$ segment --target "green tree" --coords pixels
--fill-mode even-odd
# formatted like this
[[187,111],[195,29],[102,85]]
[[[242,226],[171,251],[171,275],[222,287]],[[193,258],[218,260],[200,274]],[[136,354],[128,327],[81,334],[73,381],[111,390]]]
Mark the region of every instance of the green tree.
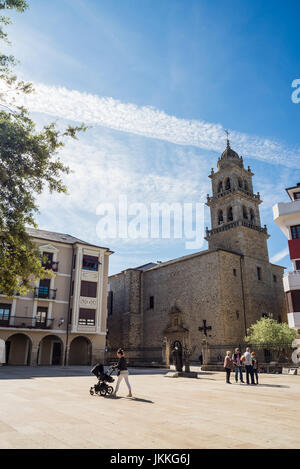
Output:
[[[62,180],[63,174],[69,173],[69,168],[64,165],[57,156],[58,152],[64,145],[66,137],[77,138],[77,132],[87,130],[84,125],[73,127],[69,126],[65,131],[59,131],[54,123],[44,127],[39,132],[25,107],[15,107],[10,97],[10,92],[19,93],[30,93],[34,91],[30,83],[19,81],[13,73],[13,67],[17,64],[14,57],[0,53],[0,80],[2,87],[0,94],[0,104],[2,108],[0,112],[0,291],[9,297],[17,293],[23,294],[33,287],[33,282],[50,274],[42,266],[41,254],[26,232],[26,226],[36,227],[34,217],[38,209],[36,198],[46,186],[52,192],[67,192]],[[23,12],[29,7],[24,0],[0,0],[0,10],[10,10],[14,9],[19,12]],[[6,16],[0,16],[0,39],[8,43],[7,35],[3,28],[11,22]]]
[[249,328],[247,331],[247,335],[245,338],[245,342],[251,344],[257,348],[274,350],[278,352],[278,360],[281,354],[289,348],[297,335],[296,331],[290,329],[287,323],[279,323],[271,317],[263,317]]

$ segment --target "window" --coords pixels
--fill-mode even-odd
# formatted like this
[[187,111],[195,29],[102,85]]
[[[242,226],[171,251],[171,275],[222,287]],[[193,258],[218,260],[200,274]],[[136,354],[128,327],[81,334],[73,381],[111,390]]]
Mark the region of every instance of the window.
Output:
[[236,319],[238,320],[240,316],[238,311],[236,311]]
[[223,212],[221,209],[218,214],[218,224],[221,224],[223,221]]
[[80,308],[79,313],[79,325],[90,326],[94,326],[95,324],[95,309],[90,309]]
[[242,187],[242,181],[239,177],[238,179],[238,185],[241,189]]
[[52,267],[53,257],[53,253],[45,252],[43,252],[43,257],[44,259],[42,265],[47,269],[51,269]]
[[250,209],[250,219],[251,223],[254,223],[255,219],[254,213],[253,209]]
[[296,200],[300,199],[300,192],[295,192],[294,195],[294,200]]
[[46,307],[39,307],[37,308],[36,321],[35,326],[41,328],[46,327],[47,325],[47,320],[48,308]]
[[70,308],[69,312],[69,316],[68,321],[69,319],[69,324],[73,323],[72,322],[72,308]]
[[11,305],[7,304],[0,304],[0,325],[9,325],[9,321],[11,308]]
[[98,257],[95,256],[83,255],[83,259],[82,268],[85,270],[98,271],[98,263],[99,265]]
[[225,184],[225,190],[229,190],[231,187],[230,179],[228,178],[227,177]]
[[259,267],[257,267],[257,276],[258,280],[261,280],[262,278],[261,272],[261,268]]
[[75,269],[76,265],[76,255],[74,255],[73,258],[73,269]]
[[72,280],[71,289],[71,296],[73,296],[74,292],[74,280]]
[[276,284],[277,280],[277,276],[275,275],[273,275],[273,280]]
[[233,221],[233,211],[231,206],[228,210],[227,215],[227,220],[229,221]]
[[150,296],[149,303],[149,307],[150,309],[154,309],[154,296]]
[[247,192],[249,190],[247,182],[245,181],[244,186],[244,188]]
[[47,298],[49,297],[50,283],[50,279],[42,279],[40,280],[38,296],[40,298]]
[[223,190],[223,186],[222,182],[223,181],[219,182],[218,187],[218,193],[222,192]]
[[296,266],[296,270],[300,270],[300,260],[296,260],[295,262]]
[[97,296],[97,284],[96,282],[82,281],[81,282],[81,291],[80,296],[87,297],[96,298]]
[[243,217],[244,219],[248,219],[248,216],[246,207],[243,206]]
[[112,315],[113,313],[113,291],[109,291],[108,294],[108,315]]
[[233,275],[236,276],[237,276],[237,272],[236,269],[233,269]]
[[291,226],[291,231],[292,239],[299,239],[300,237],[300,225],[295,225],[297,226]]

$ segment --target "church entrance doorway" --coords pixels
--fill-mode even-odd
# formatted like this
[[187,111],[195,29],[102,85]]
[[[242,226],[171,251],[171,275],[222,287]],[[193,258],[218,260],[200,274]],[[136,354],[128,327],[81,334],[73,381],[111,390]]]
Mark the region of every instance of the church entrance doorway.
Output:
[[180,341],[177,340],[173,342],[171,349],[171,354],[170,361],[175,367],[177,371],[182,371],[183,360],[182,345]]

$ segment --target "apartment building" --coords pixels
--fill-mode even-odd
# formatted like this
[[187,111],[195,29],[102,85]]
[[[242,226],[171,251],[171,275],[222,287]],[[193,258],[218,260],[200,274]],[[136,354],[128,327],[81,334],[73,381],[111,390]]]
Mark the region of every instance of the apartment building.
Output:
[[15,296],[11,299],[0,294],[0,339],[4,339],[6,346],[6,363],[12,365],[89,365],[97,361],[103,361],[106,346],[107,285],[109,257],[112,253],[108,248],[93,245],[69,235],[41,230],[27,229],[29,233],[46,259],[45,268],[55,273],[55,277],[50,277],[40,280],[26,296]]
[[300,182],[297,185],[286,189],[291,202],[276,204],[273,209],[274,220],[288,239],[290,258],[293,265],[293,271],[287,272],[283,279],[284,289],[288,307],[288,322],[290,327],[297,330],[300,330]]

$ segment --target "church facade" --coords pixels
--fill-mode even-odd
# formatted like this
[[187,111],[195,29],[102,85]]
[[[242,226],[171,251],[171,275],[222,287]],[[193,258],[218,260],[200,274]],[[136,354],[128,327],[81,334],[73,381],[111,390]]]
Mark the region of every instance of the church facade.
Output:
[[[134,269],[128,269],[109,278],[108,317],[108,336],[109,358],[115,355],[115,350],[119,347],[123,347],[131,364],[169,364],[174,343],[191,356],[191,360],[197,360],[205,347],[232,344],[237,346],[243,342],[248,328],[263,316],[272,314],[274,318],[280,321],[286,321],[286,307],[282,283],[284,268],[269,262],[267,243],[268,235],[266,226],[261,226],[259,206],[262,202],[259,193],[254,193],[252,180],[253,174],[249,168],[245,169],[242,157],[232,150],[227,139],[227,147],[218,161],[216,172],[211,171],[212,195],[207,197],[207,204],[210,208],[211,220],[211,230],[206,229],[207,250],[158,264],[151,263]],[[205,354],[204,361],[209,364],[210,359],[209,354]]]

